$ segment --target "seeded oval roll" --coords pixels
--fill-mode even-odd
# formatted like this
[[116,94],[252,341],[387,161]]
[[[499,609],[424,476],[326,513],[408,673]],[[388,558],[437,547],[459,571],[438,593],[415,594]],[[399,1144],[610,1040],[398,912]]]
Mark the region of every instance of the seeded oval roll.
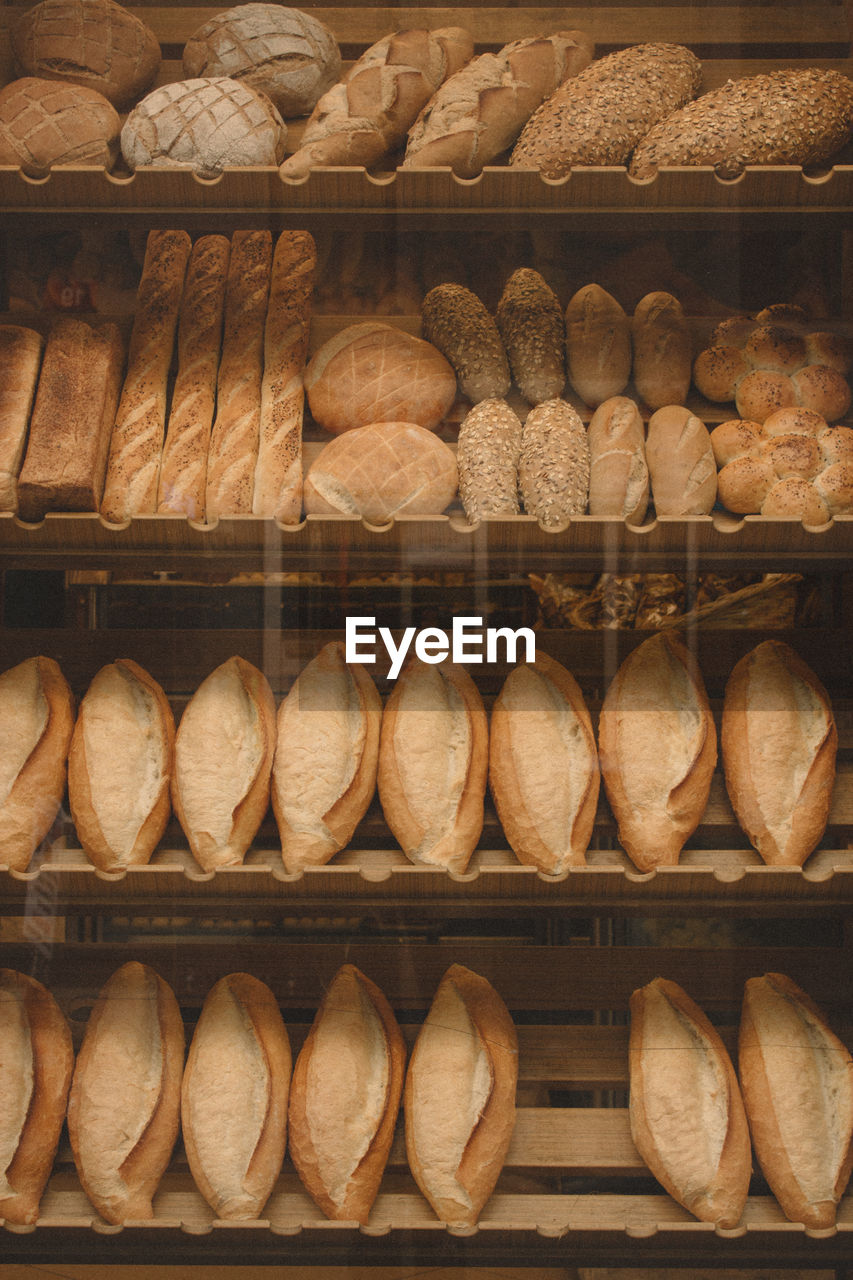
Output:
[[455,370],[460,392],[474,404],[488,398],[505,396],[512,384],[506,352],[495,321],[479,298],[461,284],[445,283],[432,288],[424,298],[422,312],[424,338],[443,353]]
[[473,523],[487,515],[514,515],[519,513],[518,473],[522,436],[522,425],[517,415],[503,399],[489,398],[474,406],[462,422],[459,432],[456,457],[459,476],[459,494],[469,522]]
[[519,268],[508,280],[498,306],[496,315],[497,325],[507,352],[514,379],[526,400],[533,405],[560,396],[565,385],[565,339],[563,313],[558,299],[539,272],[528,268]]
[[533,408],[524,423],[519,471],[519,481],[525,512],[538,518],[544,527],[563,525],[571,516],[582,514],[586,507],[589,489],[589,446],[584,426],[577,412],[566,401],[555,399]]

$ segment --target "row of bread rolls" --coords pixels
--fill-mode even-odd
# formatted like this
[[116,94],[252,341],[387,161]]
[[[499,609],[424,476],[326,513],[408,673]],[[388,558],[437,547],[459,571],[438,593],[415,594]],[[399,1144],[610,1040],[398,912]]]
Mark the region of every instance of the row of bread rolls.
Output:
[[395,1015],[380,989],[353,965],[344,965],[331,981],[295,1064],[279,1006],[269,986],[245,972],[220,978],[206,997],[185,1059],[185,1030],[176,997],[164,979],[147,965],[130,961],[110,976],[93,1007],[75,1064],[69,1025],[51,994],[37,980],[8,969],[0,969],[0,1089],[5,1111],[0,1146],[0,1217],[11,1223],[35,1223],[65,1118],[80,1183],[96,1211],[110,1224],[153,1218],[152,1202],[180,1132],[193,1180],[219,1220],[258,1219],[279,1177],[288,1141],[291,1160],[308,1193],[328,1218],[367,1224],[389,1154],[405,1084],[406,1149],[413,1177],[440,1219],[453,1227],[474,1225],[500,1174],[514,1126],[518,1049],[514,1025],[500,996],[486,979],[457,963],[445,971],[408,1061]]
[[788,1219],[814,1229],[832,1228],[853,1168],[853,1058],[809,996],[786,975],[770,973],[746,981],[738,1041],[738,1077],[720,1035],[700,1008],[677,983],[659,978],[634,992],[630,1000],[629,1109],[632,1138],[652,1173],[672,1196],[698,1218],[724,1228],[735,1228],[742,1219],[752,1172],[752,1147],[765,1179]]
[[[6,865],[23,870],[54,820],[64,793],[66,754],[70,810],[81,845],[95,864],[109,871],[149,861],[174,807],[194,857],[205,870],[241,865],[271,801],[287,871],[322,865],[349,844],[377,789],[389,828],[411,862],[464,872],[482,833],[487,780],[507,839],[520,861],[552,875],[585,863],[602,779],[624,851],[642,871],[674,863],[704,814],[717,759],[717,732],[700,673],[693,657],[673,633],[667,631],[642,643],[627,657],[606,689],[596,739],[583,695],[569,671],[546,655],[512,669],[488,717],[478,690],[463,666],[409,661],[384,705],[364,666],[345,663],[343,644],[332,641],[306,666],[278,708],[262,671],[235,656],[206,677],[187,704],[176,735],[169,705],[157,682],[130,660],[118,660],[96,674],[74,721],[71,693],[54,661],[32,658],[0,676],[3,802],[0,808],[0,833]],[[829,699],[813,672],[785,642],[765,640],[737,663],[727,683],[722,714],[722,753],[727,789],[737,819],[765,863],[801,866],[820,841],[830,813],[838,736]]]

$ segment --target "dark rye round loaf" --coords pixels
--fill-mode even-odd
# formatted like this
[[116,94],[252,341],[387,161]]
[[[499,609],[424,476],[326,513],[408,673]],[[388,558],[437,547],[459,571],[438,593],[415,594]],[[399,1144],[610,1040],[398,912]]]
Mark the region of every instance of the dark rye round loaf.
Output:
[[626,163],[634,148],[656,123],[694,98],[701,83],[701,64],[692,52],[681,45],[653,43],[630,47],[595,61],[577,76],[561,85],[534,113],[523,130],[510,158],[510,166],[539,169],[549,179],[566,176],[575,165],[617,165]]
[[650,177],[662,166],[715,166],[722,177],[734,178],[748,165],[776,164],[809,166],[822,163],[848,143],[853,129],[853,80],[838,71],[810,68],[802,70],[781,70],[731,81],[691,102],[656,124],[636,149],[629,169],[633,177]]

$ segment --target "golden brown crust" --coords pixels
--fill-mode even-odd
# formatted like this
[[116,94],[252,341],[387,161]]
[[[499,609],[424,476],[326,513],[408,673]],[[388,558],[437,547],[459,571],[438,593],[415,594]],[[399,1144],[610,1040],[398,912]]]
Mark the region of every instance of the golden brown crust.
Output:
[[[656,1179],[677,1201],[700,1219],[728,1229],[737,1225],[742,1215],[748,1193],[751,1170],[751,1154],[746,1116],[732,1063],[720,1037],[698,1005],[674,982],[659,978],[632,993],[630,1004],[631,1025],[629,1047],[631,1136],[639,1152]],[[724,1127],[715,1167],[704,1166],[698,1177],[690,1157],[709,1139],[702,1129],[708,1107],[714,1105],[718,1120]],[[655,1004],[667,1002],[685,1033],[683,1046],[661,1038],[661,1029],[670,1030],[673,1023],[655,1018]],[[681,1148],[661,1148],[661,1140],[673,1127]],[[702,1099],[703,1109],[689,1107],[690,1098]],[[670,1119],[661,1123],[661,1106],[667,1107]],[[688,1163],[682,1164],[685,1143],[694,1150],[687,1152]]]
[[[70,1029],[63,1014],[50,992],[33,978],[9,969],[0,969],[0,1002],[16,1002],[28,1024],[32,1056],[32,1094],[15,1153],[5,1170],[0,1170],[0,1179],[4,1178],[13,1194],[0,1196],[0,1218],[10,1223],[31,1224],[37,1220],[41,1197],[51,1171],[65,1116],[66,1102],[74,1062]],[[0,1066],[0,1075],[20,1070],[20,1064],[4,1053]],[[0,1026],[3,1022],[4,1009],[0,1007]],[[8,1048],[8,1040],[3,1036],[4,1047]]]
[[606,400],[621,393],[630,379],[632,352],[629,318],[617,300],[600,286],[592,283],[577,291],[569,301],[565,315],[568,382],[588,405],[596,407]]
[[643,297],[635,308],[631,326],[633,350],[633,377],[638,397],[653,410],[669,405],[685,403],[690,386],[692,370],[692,339],[681,304],[672,294],[658,290]]

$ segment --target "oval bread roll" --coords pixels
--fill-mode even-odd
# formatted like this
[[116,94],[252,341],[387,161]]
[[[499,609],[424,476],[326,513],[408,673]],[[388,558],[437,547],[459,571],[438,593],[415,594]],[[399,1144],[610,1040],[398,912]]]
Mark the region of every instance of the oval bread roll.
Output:
[[504,1002],[486,979],[457,963],[445,972],[414,1047],[406,1079],[405,1096],[406,1147],[410,1167],[418,1185],[440,1219],[451,1227],[473,1227],[493,1190],[504,1163],[514,1127],[518,1056],[517,1034]]
[[537,518],[544,528],[559,527],[576,515],[583,514],[587,506],[589,485],[589,448],[586,430],[580,417],[573,407],[564,400],[556,399],[541,403],[530,410],[524,423],[519,462],[519,485],[525,512]]
[[821,1011],[791,979],[777,972],[746,981],[739,1035],[739,1067],[742,1091],[756,1155],[766,1180],[787,1218],[811,1228],[826,1229],[835,1225],[837,1205],[846,1188],[853,1166],[853,1059],[844,1044],[834,1035]]
[[511,382],[508,359],[496,322],[478,296],[462,285],[453,283],[442,283],[429,290],[422,303],[423,337],[439,349],[454,368],[460,392],[475,405],[485,399],[505,397]]
[[830,702],[823,686],[804,661],[783,641],[764,641],[743,657],[734,668],[726,686],[722,723],[721,742],[727,790],[739,822],[766,864],[802,866],[822,837],[830,813],[838,737]]
[[35,979],[9,969],[0,969],[0,1182],[0,1218],[11,1224],[31,1224],[37,1221],[42,1193],[49,1178],[62,1129],[74,1061],[70,1029],[66,1020],[51,994]]
[[463,420],[458,433],[456,458],[459,476],[459,495],[469,522],[474,523],[485,516],[518,515],[520,510],[518,486],[518,474],[522,437],[522,424],[513,409],[503,399],[486,399],[473,406]]
[[295,1066],[290,1097],[290,1156],[306,1189],[328,1218],[366,1224],[388,1159],[401,1098],[405,1066],[405,1044],[391,1008],[379,988],[354,966],[347,963],[337,972],[328,989]]
[[589,511],[592,516],[616,515],[633,524],[641,523],[647,513],[649,494],[649,473],[645,455],[645,428],[636,402],[626,397],[616,396],[604,401],[596,410],[589,424],[587,435],[590,453]]
[[12,870],[26,870],[34,853],[49,832],[62,802],[66,780],[66,763],[74,722],[73,696],[57,663],[47,657],[33,657],[4,672],[0,677],[0,860]]
[[481,697],[465,668],[446,661],[436,667],[414,659],[397,679],[383,715],[378,772],[378,789],[383,811],[391,831],[410,860],[464,873],[481,832],[488,760],[488,723]]
[[240,864],[268,808],[275,739],[275,702],[265,675],[246,660],[234,656],[215,670],[202,682],[185,709],[176,735],[172,803],[195,858],[206,871]]
[[171,988],[151,967],[132,961],[115,972],[102,989],[89,1019],[74,1071],[68,1103],[68,1129],[77,1172],[86,1195],[107,1223],[153,1218],[152,1200],[170,1158],[179,1128],[180,1096],[184,1049],[184,1032],[180,1011]]
[[69,753],[68,770],[69,802],[79,841],[91,860],[106,872],[147,863],[163,834],[171,812],[170,785],[173,764],[175,729],[171,708],[161,686],[131,659],[120,659],[98,671],[81,703]]
[[658,291],[646,295],[636,306],[631,325],[633,352],[633,376],[635,388],[640,399],[653,410],[672,404],[680,405],[685,402],[691,384],[692,368],[692,338],[680,302],[669,293]]
[[630,1075],[629,1117],[633,1142],[654,1176],[673,1197],[699,1219],[732,1229],[741,1219],[748,1193],[751,1171],[751,1153],[747,1120],[734,1069],[724,1044],[704,1013],[676,983],[659,978],[631,994],[630,1007],[629,1071]]
[[677,864],[681,849],[700,821],[706,806],[716,760],[716,730],[701,675],[690,652],[671,634],[666,631],[640,644],[623,662],[605,694],[599,725],[599,759],[606,793],[618,825],[619,840],[639,870]]
[[558,298],[542,276],[537,271],[527,268],[518,268],[507,281],[496,312],[496,321],[507,352],[514,379],[526,400],[533,405],[561,396],[566,383],[565,360],[565,330],[563,313]]
[[490,787],[505,835],[520,861],[551,874],[559,874],[571,865],[585,865],[585,854],[593,828],[599,791],[598,759],[590,717],[575,678],[560,664],[545,654],[539,654],[534,663],[517,666],[508,676],[495,703],[490,722]]
[[304,669],[277,710],[277,737],[272,779],[272,803],[278,826],[285,869],[291,873],[323,864],[348,844],[375,794],[382,702],[372,680],[363,665],[345,662],[345,647],[340,641],[327,644]]
[[221,1220],[257,1219],[274,1186],[284,1158],[291,1068],[290,1042],[275,998],[268,986],[247,973],[234,973],[219,980],[207,995],[192,1040],[182,1081],[181,1116],[183,1138],[190,1170],[198,1188]]
[[594,282],[577,291],[570,300],[565,313],[566,343],[569,383],[587,404],[594,407],[623,391],[630,377],[632,360],[630,321],[623,308],[614,297]]
[[709,513],[714,505],[717,493],[717,473],[710,435],[704,423],[687,409],[676,405],[667,405],[654,413],[648,421],[646,453],[655,510],[658,515],[682,517]]

